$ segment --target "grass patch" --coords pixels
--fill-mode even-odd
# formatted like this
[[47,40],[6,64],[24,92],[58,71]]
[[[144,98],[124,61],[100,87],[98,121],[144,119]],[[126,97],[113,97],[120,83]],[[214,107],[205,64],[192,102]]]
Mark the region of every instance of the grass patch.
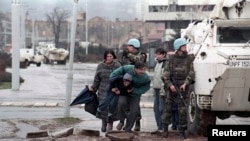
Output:
[[[0,75],[1,73],[0,80],[0,89],[11,89],[12,81],[12,73],[8,72],[1,72]],[[19,78],[20,84],[23,83],[24,83],[24,79],[21,77]]]
[[56,118],[55,120],[58,122],[65,124],[73,124],[81,122],[81,119],[72,117],[67,117],[69,118]]
[[0,89],[11,89],[11,82],[0,82]]

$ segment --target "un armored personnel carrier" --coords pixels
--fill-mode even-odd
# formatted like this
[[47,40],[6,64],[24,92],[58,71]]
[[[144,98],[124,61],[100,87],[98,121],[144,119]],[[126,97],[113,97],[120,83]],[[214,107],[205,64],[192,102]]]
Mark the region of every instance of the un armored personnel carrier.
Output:
[[44,63],[47,64],[55,64],[53,63],[61,64],[65,65],[67,60],[68,54],[69,56],[69,51],[64,49],[65,48],[56,48],[55,45],[56,44],[50,43],[46,44],[44,44],[37,47],[38,52],[44,56]]
[[216,124],[216,117],[220,119],[226,119],[232,116],[245,117],[250,117],[250,0],[220,0],[213,10],[209,19],[192,23],[187,28],[182,31],[182,37],[186,37],[189,42],[187,45],[188,52],[195,54],[194,67],[196,75],[194,86],[191,90],[188,105],[188,131],[194,134],[207,135],[207,125],[212,124]]

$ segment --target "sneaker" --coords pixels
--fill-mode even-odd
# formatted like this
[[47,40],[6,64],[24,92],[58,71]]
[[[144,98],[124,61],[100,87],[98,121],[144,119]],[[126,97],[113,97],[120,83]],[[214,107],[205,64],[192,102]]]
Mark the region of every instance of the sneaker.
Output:
[[116,125],[117,130],[121,130],[123,128],[124,124],[125,123],[119,122],[117,126]]

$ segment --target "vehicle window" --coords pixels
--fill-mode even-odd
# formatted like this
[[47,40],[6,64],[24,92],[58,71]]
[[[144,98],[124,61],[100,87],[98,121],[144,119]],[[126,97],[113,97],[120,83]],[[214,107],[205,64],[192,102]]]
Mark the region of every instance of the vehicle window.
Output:
[[218,43],[245,43],[249,41],[250,39],[250,27],[219,27],[217,31]]

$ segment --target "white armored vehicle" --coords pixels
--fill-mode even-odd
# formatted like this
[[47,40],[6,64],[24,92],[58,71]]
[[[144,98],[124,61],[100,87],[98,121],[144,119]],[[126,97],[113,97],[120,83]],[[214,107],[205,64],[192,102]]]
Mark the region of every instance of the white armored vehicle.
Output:
[[210,19],[192,23],[188,27],[182,31],[182,37],[186,37],[189,42],[187,45],[188,52],[195,54],[194,66],[195,74],[196,72],[194,87],[191,89],[188,104],[188,131],[194,134],[207,135],[207,125],[212,124],[216,124],[216,116],[220,119],[226,119],[233,115],[240,117],[250,117],[250,0],[219,0],[211,14]]
[[54,64],[52,63],[62,64],[66,64],[66,61],[69,54],[69,51],[62,48],[57,48],[56,49],[55,44],[49,43],[51,44],[45,44],[39,47],[37,47],[39,51],[38,52],[43,55],[44,55],[44,60],[45,62],[43,63],[47,64],[51,63]]
[[38,67],[40,67],[43,61],[44,57],[41,55],[36,54],[35,56],[33,49],[21,48],[20,51],[20,62],[22,66],[22,64],[26,66],[25,67],[29,66],[30,64],[34,64]]

